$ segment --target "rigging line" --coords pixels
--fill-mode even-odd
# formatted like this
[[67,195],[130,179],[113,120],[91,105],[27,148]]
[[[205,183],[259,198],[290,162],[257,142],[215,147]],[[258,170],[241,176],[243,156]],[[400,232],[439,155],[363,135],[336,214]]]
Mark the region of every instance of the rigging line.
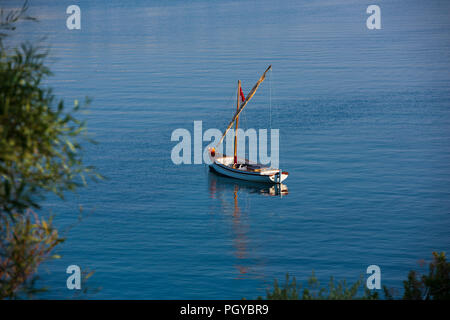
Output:
[[243,110],[241,114],[242,114],[243,120],[243,124],[242,122],[241,128],[244,130],[248,128],[248,126],[246,114],[246,110]]
[[274,115],[275,119],[273,120],[277,123],[275,125],[279,124],[280,123],[278,105],[277,107],[276,92],[276,86],[275,79],[272,80],[273,74],[271,71],[271,81],[275,82],[274,83],[273,88],[274,86],[274,93],[271,92],[271,97],[273,94],[274,100],[273,107]]
[[272,129],[272,76],[273,72],[271,68],[269,78],[269,128]]
[[242,115],[241,118],[243,120],[242,122],[241,129],[242,127],[244,131],[247,127],[248,128],[246,113],[246,110],[243,110],[241,114]]

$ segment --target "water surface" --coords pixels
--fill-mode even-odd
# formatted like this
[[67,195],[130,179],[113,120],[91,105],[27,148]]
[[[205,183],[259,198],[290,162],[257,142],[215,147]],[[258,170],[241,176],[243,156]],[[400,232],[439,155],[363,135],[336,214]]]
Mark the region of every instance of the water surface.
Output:
[[[63,299],[73,295],[65,287],[65,268],[72,263],[96,272],[88,285],[102,288],[94,298],[191,299],[253,298],[263,294],[274,278],[283,279],[287,271],[304,282],[313,270],[325,284],[330,276],[353,282],[373,263],[382,267],[382,284],[400,289],[409,269],[418,268],[417,260],[430,258],[432,250],[450,250],[450,72],[449,4],[445,1],[377,1],[382,11],[382,30],[367,30],[365,9],[373,2],[351,0],[345,1],[187,1],[78,1],[82,11],[82,31],[68,31],[65,26],[65,2],[33,1],[30,13],[40,18],[40,22],[19,27],[20,38],[34,38],[45,35],[52,48],[52,77],[48,82],[68,104],[87,95],[94,99],[88,117],[89,131],[100,144],[86,147],[85,159],[109,179],[90,186],[64,202],[48,199],[47,208],[57,215],[56,222],[62,229],[77,221],[78,205],[82,205],[87,218],[69,231],[60,252],[64,258],[46,265],[41,271],[44,284],[54,289],[46,296]],[[239,183],[210,174],[206,165],[174,165],[170,160],[172,130],[179,128],[193,129],[193,120],[202,120],[204,128],[224,128],[233,113],[233,97],[237,79],[241,79],[246,93],[269,64],[273,64],[273,72],[244,112],[247,126],[280,128],[280,166],[291,173],[286,182],[290,194],[282,197],[271,196],[267,188]]]

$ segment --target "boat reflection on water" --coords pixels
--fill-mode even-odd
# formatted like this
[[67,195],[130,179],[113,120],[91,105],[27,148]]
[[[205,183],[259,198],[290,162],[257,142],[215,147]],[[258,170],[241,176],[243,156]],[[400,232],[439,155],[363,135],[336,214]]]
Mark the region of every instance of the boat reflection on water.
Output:
[[[269,185],[265,183],[258,183],[229,178],[210,170],[208,175],[209,189],[210,197],[219,201],[219,209],[223,214],[232,216],[232,227],[234,236],[233,243],[235,250],[234,254],[240,263],[236,267],[239,273],[238,278],[257,277],[261,277],[264,275],[259,275],[252,269],[250,265],[258,264],[254,258],[249,257],[248,252],[248,242],[247,235],[249,228],[248,219],[248,195],[276,196],[281,197],[288,194],[288,190],[287,186],[283,184]],[[244,206],[242,211],[239,205],[239,199]]]
[[233,190],[234,192],[241,191],[252,194],[259,194],[271,196],[284,196],[288,194],[288,187],[284,184],[272,184],[253,182],[244,180],[240,180],[227,177],[219,174],[212,170],[209,170],[209,177],[210,195],[214,196],[216,192],[227,191]]

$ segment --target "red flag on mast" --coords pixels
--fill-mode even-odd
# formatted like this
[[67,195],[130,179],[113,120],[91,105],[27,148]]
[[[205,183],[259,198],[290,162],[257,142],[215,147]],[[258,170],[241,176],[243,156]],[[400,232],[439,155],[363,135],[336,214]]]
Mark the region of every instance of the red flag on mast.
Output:
[[243,102],[244,100],[245,102],[245,97],[242,90],[242,87],[240,87],[240,96]]

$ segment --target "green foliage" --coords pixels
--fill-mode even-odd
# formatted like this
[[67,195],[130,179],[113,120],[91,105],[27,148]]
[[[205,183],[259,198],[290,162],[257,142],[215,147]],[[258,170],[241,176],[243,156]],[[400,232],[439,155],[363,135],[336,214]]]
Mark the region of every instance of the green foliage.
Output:
[[50,73],[44,62],[47,53],[30,45],[23,45],[11,54],[1,51],[0,64],[0,164],[0,211],[10,213],[14,210],[20,212],[30,207],[38,208],[37,200],[41,199],[45,192],[52,191],[62,198],[65,190],[72,190],[86,182],[86,175],[97,177],[92,167],[85,167],[82,162],[81,145],[78,138],[85,129],[85,123],[77,119],[73,114],[80,109],[80,105],[76,101],[72,112],[65,112],[63,101],[55,102],[55,98],[50,88],[43,87],[42,82]]
[[298,300],[299,298],[299,289],[297,285],[295,277],[294,276],[291,282],[290,282],[288,273],[287,275],[286,273],[286,280],[283,286],[281,288],[279,285],[277,280],[275,278],[274,283],[274,287],[272,292],[268,291],[267,292],[267,299],[270,300]]
[[446,257],[444,252],[438,253],[433,251],[433,259],[429,265],[429,274],[420,276],[413,270],[409,272],[407,280],[403,282],[404,286],[404,292],[403,299],[408,300],[450,300],[450,262],[447,262]]
[[12,30],[13,32],[16,28],[14,24],[20,20],[29,20],[36,21],[37,19],[33,17],[26,15],[26,12],[28,8],[28,1],[25,1],[22,7],[15,9],[7,10],[7,11],[0,7],[0,47],[3,47],[3,39],[7,37]]
[[[327,287],[321,287],[318,280],[313,272],[307,283],[307,287],[301,290],[301,286],[297,285],[295,276],[291,281],[288,273],[284,284],[281,287],[276,279],[272,290],[268,290],[266,294],[266,299],[271,300],[327,300],[380,299],[380,294],[376,291],[370,291],[364,286],[362,277],[352,285],[348,286],[346,280],[335,282],[332,276]],[[409,272],[407,280],[403,281],[404,288],[403,299],[408,300],[450,300],[450,262],[447,262],[446,257],[444,252],[438,253],[433,251],[433,259],[429,265],[429,272],[425,275],[419,276],[417,272],[413,270]],[[384,298],[390,300],[394,300],[394,290],[384,286],[383,289]],[[257,299],[263,299],[261,296]]]
[[[274,281],[274,286],[271,292],[269,289],[266,294],[266,299],[271,300],[340,300],[363,299],[378,299],[379,297],[378,292],[373,293],[366,289],[362,290],[362,280],[360,279],[348,287],[346,280],[338,281],[336,282],[332,276],[327,287],[321,287],[317,278],[313,272],[307,283],[307,287],[303,288],[297,284],[295,276],[291,282],[289,276],[287,273],[285,283],[280,287],[277,280]],[[359,295],[361,291],[364,293]],[[257,298],[262,300],[262,297]]]
[[413,270],[411,270],[408,275],[408,279],[405,281],[403,281],[404,289],[404,294],[403,298],[407,300],[420,300],[422,299],[423,291],[423,285],[422,281],[416,279],[416,272]]
[[57,255],[51,255],[54,248],[60,243],[64,241],[59,235],[57,230],[52,225],[52,220],[41,219],[33,212],[30,210],[24,214],[16,215],[14,221],[10,219],[2,219],[0,226],[1,241],[0,242],[0,299],[12,299],[30,296],[34,294],[45,290],[45,288],[37,289],[35,283],[38,278],[35,274],[39,265],[44,261],[50,258],[58,258]]
[[14,24],[20,20],[35,20],[26,16],[27,2],[23,7],[8,11],[0,10],[0,226],[0,298],[13,299],[31,295],[42,290],[36,288],[36,272],[39,265],[48,259],[58,257],[50,253],[63,240],[52,226],[51,219],[47,220],[38,217],[34,210],[40,208],[39,203],[49,191],[63,198],[66,191],[73,191],[78,187],[86,184],[86,178],[101,178],[92,167],[83,165],[81,139],[92,141],[85,136],[86,124],[75,116],[82,106],[76,100],[73,108],[67,112],[63,100],[57,100],[51,89],[45,86],[44,81],[52,74],[45,64],[47,50],[28,44],[22,44],[18,47],[6,48],[3,41],[15,28]]

